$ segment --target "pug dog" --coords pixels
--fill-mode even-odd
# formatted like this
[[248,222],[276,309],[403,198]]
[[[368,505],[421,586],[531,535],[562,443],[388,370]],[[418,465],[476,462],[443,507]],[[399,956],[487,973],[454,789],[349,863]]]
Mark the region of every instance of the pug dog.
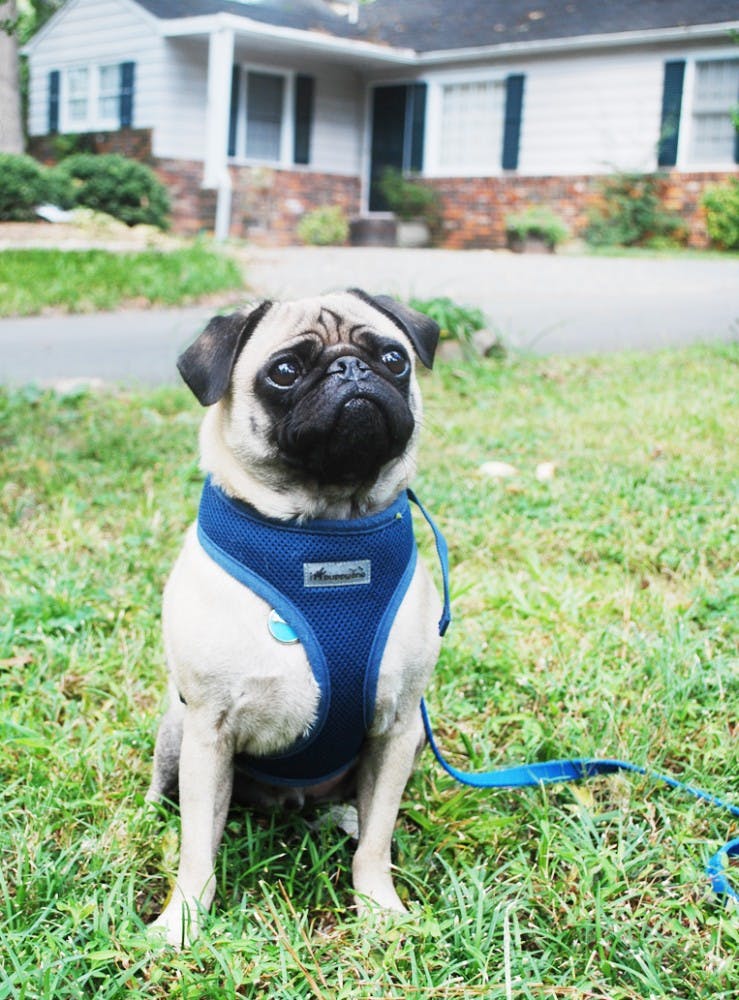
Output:
[[431,368],[440,328],[429,318],[388,298],[352,290],[281,303],[266,302],[214,320],[177,361],[180,373],[206,411],[200,433],[201,463],[206,479],[197,522],[189,530],[163,593],[163,636],[170,677],[168,708],[158,730],[148,802],[158,802],[179,789],[181,836],[179,868],[170,900],[153,925],[175,947],[193,940],[215,894],[214,863],[232,796],[258,806],[357,799],[358,837],[351,869],[357,907],[404,911],[391,877],[391,841],[402,795],[424,737],[419,702],[438,656],[440,602],[429,570],[416,558],[406,491],[415,471],[421,407],[415,362]]

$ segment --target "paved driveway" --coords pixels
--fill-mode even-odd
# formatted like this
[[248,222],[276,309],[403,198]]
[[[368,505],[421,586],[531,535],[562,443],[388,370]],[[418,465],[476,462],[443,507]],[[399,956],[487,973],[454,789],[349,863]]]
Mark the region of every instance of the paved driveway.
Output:
[[[739,337],[739,260],[735,258],[609,258],[563,255],[520,255],[491,251],[407,250],[376,248],[291,248],[245,251],[247,275],[254,297],[295,297],[353,285],[402,297],[447,295],[461,303],[481,307],[509,346],[538,353],[576,353],[633,349],[652,349],[701,341],[730,340]],[[213,310],[209,306],[190,309],[133,311],[85,316],[35,317],[0,321],[0,381],[13,383],[42,382],[79,377],[147,384],[176,382],[176,355],[200,331]]]

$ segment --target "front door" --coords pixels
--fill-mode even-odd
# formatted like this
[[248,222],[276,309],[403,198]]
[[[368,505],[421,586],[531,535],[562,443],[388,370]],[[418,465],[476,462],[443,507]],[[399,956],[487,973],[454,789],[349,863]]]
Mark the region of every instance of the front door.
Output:
[[370,162],[369,211],[388,211],[388,206],[379,188],[379,181],[386,167],[392,167],[402,171],[421,171],[423,164],[423,149],[426,85],[421,83],[408,85],[387,85],[375,87],[373,91]]

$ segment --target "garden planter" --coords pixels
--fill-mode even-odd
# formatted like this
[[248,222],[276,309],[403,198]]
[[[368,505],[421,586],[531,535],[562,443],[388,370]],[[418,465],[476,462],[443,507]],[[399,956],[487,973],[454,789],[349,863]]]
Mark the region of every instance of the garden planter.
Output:
[[431,246],[431,236],[429,227],[427,222],[423,219],[419,219],[402,220],[398,220],[397,225],[397,246],[407,248],[418,248]]
[[507,239],[507,245],[509,250],[516,253],[554,253],[555,249],[554,244],[542,237],[530,235],[523,237],[508,234]]

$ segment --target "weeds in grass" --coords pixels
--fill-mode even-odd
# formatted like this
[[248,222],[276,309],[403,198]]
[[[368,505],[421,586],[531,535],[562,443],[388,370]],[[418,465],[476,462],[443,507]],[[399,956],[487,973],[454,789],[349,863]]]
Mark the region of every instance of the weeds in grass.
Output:
[[[357,919],[350,910],[351,843],[333,829],[308,827],[301,816],[256,816],[234,808],[217,862],[218,897],[201,939],[186,953],[157,952],[146,943],[142,924],[159,911],[175,864],[178,824],[175,810],[146,815],[142,799],[165,685],[157,615],[162,585],[194,511],[201,483],[194,452],[200,413],[185,391],[59,395],[24,390],[0,395],[2,481],[0,671],[2,805],[0,835],[0,998],[148,997],[415,998],[630,1000],[661,996],[730,998],[736,995],[738,918],[711,900],[702,872],[704,857],[731,833],[728,816],[632,776],[521,792],[479,792],[455,786],[425,754],[405,796],[393,850],[399,891],[413,906],[411,919],[383,926]],[[441,743],[457,765],[479,768],[556,756],[618,756],[674,773],[736,800],[737,748],[735,439],[728,419],[739,354],[733,347],[590,359],[519,361],[444,368],[424,380],[426,423],[418,491],[448,535],[455,615],[428,698]],[[488,459],[514,460],[521,474],[495,483],[477,472]],[[539,483],[533,469],[543,459],[557,462],[556,478]],[[419,523],[420,544],[432,564],[433,541]]]

